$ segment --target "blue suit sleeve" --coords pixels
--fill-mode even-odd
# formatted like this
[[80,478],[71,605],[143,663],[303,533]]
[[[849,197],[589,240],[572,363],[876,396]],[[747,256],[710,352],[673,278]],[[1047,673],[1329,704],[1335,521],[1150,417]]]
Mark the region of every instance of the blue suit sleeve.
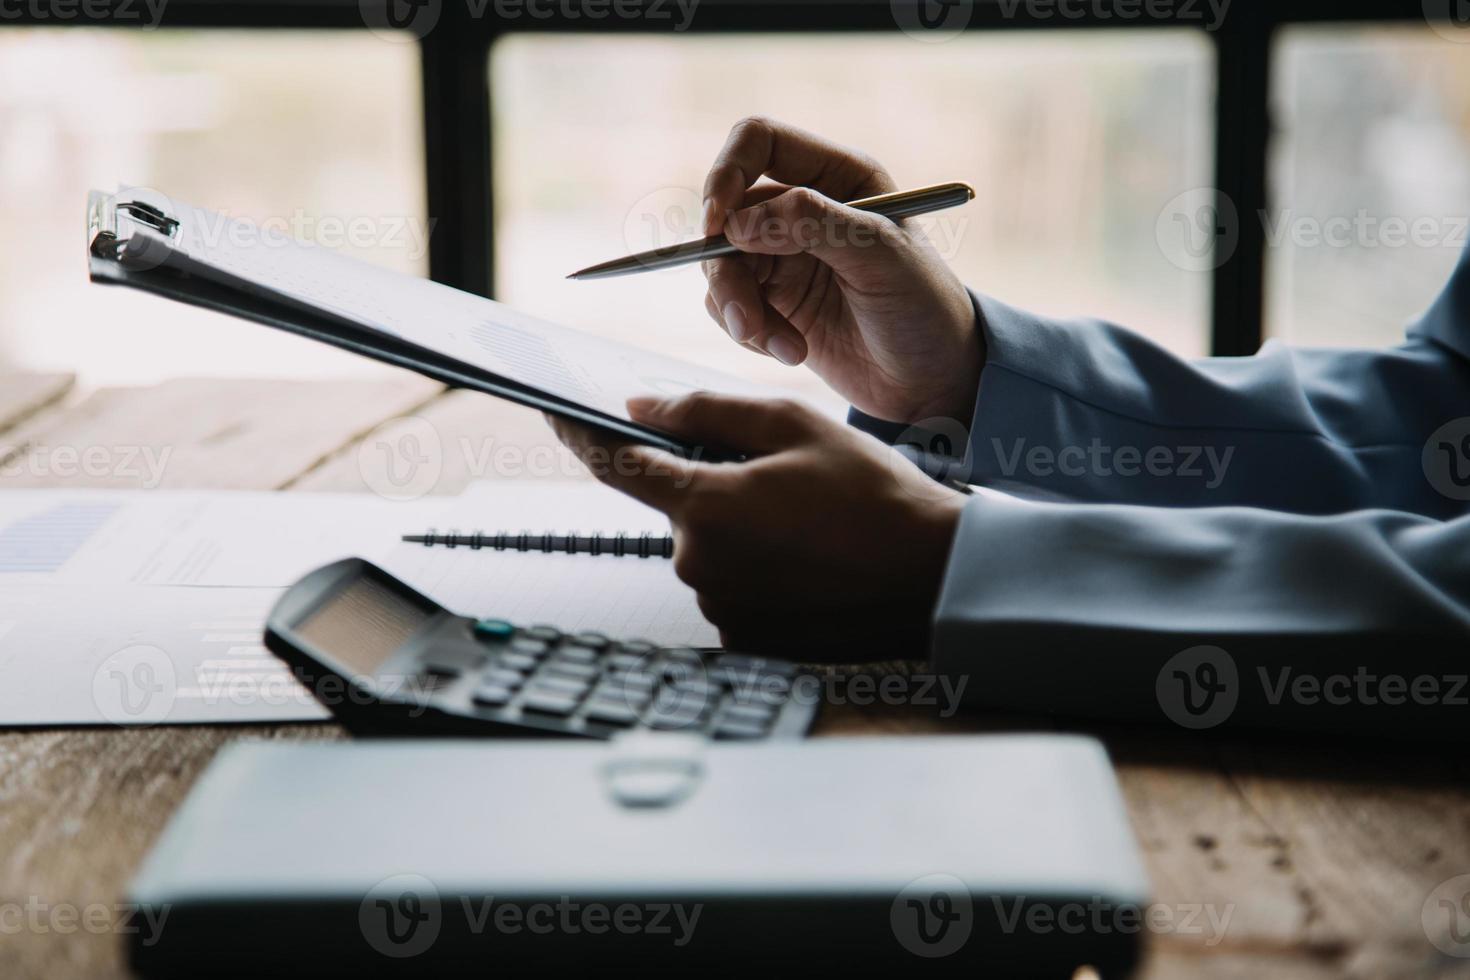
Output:
[[969,466],[973,481],[1026,486],[1069,500],[1179,507],[1246,506],[1301,513],[1326,514],[1377,507],[1447,518],[1461,511],[1426,478],[1422,458],[1429,436],[1470,411],[1470,361],[1434,336],[1416,331],[1404,345],[1390,350],[1301,350],[1270,342],[1256,356],[1187,361],[1126,330],[1101,322],[1052,320],[1029,315],[988,299],[979,300],[989,349],[971,425]]
[[[933,653],[938,670],[965,675],[979,700],[1008,707],[1175,720],[1199,728],[1170,701],[1173,679],[1197,680],[1194,692],[1232,688],[1231,709],[1266,725],[1310,715],[1312,727],[1343,727],[1395,717],[1417,726],[1427,715],[1399,696],[1400,713],[1385,712],[1384,691],[1433,691],[1438,719],[1463,731],[1466,644],[1470,634],[1470,280],[1465,264],[1401,347],[1385,351],[1301,351],[1270,345],[1255,357],[1186,362],[1108,323],[1037,318],[984,298],[977,301],[989,349],[973,419],[968,464],[976,481],[1020,485],[1051,500],[1017,500],[987,493],[967,504],[957,532],[936,617]],[[1347,699],[1323,697],[1323,683],[1356,688]]]
[[1234,720],[1267,726],[1390,731],[1428,725],[1462,733],[1467,694],[1465,652],[1470,635],[1470,514],[1452,522],[1381,510],[1320,517],[1243,508],[1164,509],[1132,506],[1038,502],[983,496],[966,504],[937,611],[933,655],[936,671],[963,679],[971,701],[996,707],[1144,720],[1171,720],[1189,727],[1209,727],[1226,719],[1217,711],[1192,718],[1172,682],[1200,670],[1200,650],[1210,662],[1200,681],[1227,690]]
[[[1390,350],[1295,349],[1270,341],[1255,357],[1185,360],[1118,326],[1093,320],[1059,320],[1030,314],[977,295],[977,328],[984,331],[987,353],[973,416],[961,433],[969,451],[963,468],[972,482],[990,484],[1044,499],[1181,507],[1246,506],[1301,513],[1327,514],[1377,507],[1444,518],[1456,517],[1462,509],[1427,480],[1423,457],[1431,436],[1470,414],[1470,258],[1469,252],[1451,282],[1401,346]],[[907,427],[852,413],[853,424],[892,443]]]

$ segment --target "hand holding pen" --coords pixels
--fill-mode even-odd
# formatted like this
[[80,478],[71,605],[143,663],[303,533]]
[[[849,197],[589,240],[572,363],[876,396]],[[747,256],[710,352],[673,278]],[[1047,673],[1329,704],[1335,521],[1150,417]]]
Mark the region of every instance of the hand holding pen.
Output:
[[704,260],[708,289],[705,304],[709,315],[740,345],[789,365],[806,364],[849,402],[870,415],[900,423],[947,416],[967,422],[972,413],[984,352],[972,297],[918,228],[845,203],[895,193],[898,186],[883,168],[867,156],[780,122],[753,117],[736,124],[709,172],[704,187],[706,235],[724,234],[737,252]]

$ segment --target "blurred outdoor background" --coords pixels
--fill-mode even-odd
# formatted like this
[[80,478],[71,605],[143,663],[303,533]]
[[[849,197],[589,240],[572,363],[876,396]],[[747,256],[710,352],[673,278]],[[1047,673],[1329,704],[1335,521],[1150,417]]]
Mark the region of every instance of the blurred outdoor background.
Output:
[[[1212,46],[1198,31],[1163,29],[974,33],[937,45],[901,35],[763,36],[515,35],[496,44],[486,69],[492,87],[497,297],[539,315],[747,375],[790,384],[802,375],[734,348],[705,316],[697,267],[604,282],[566,282],[565,274],[586,264],[694,235],[701,178],[732,122],[750,112],[774,115],[870,151],[905,186],[964,179],[980,192],[970,206],[923,219],[933,241],[970,285],[1015,304],[1054,314],[1100,316],[1139,330],[1190,356],[1208,352],[1210,271],[1178,262],[1159,239],[1170,202],[1212,181]],[[357,358],[228,318],[86,282],[83,212],[87,189],[139,183],[183,201],[290,227],[309,238],[404,272],[428,271],[418,49],[365,31],[138,31],[7,27],[0,38],[0,368],[79,371],[84,384],[142,383],[173,375],[323,376],[388,370]],[[1451,44],[1426,27],[1314,28],[1285,31],[1275,53],[1276,124],[1271,222],[1281,241],[1268,247],[1267,333],[1303,344],[1387,345],[1432,297],[1463,246],[1470,209],[1470,45]],[[1392,245],[1354,231],[1347,244],[1302,244],[1302,228],[1363,212],[1375,220],[1434,221],[1433,242]]]

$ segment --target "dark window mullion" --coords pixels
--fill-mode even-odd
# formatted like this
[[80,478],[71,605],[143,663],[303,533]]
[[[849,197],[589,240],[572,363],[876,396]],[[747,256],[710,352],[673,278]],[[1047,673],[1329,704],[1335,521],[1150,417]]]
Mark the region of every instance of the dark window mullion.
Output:
[[1268,172],[1272,128],[1270,110],[1270,63],[1274,26],[1252,16],[1253,11],[1242,10],[1215,35],[1217,60],[1215,186],[1220,197],[1218,211],[1220,221],[1217,259],[1222,259],[1214,273],[1211,317],[1212,353],[1218,356],[1251,355],[1258,349],[1263,339],[1265,291],[1265,231],[1259,215],[1269,207]]
[[438,282],[481,295],[493,296],[493,213],[490,98],[488,78],[488,52],[492,37],[443,21],[421,41],[426,184],[428,216],[434,223],[430,243],[430,277]]

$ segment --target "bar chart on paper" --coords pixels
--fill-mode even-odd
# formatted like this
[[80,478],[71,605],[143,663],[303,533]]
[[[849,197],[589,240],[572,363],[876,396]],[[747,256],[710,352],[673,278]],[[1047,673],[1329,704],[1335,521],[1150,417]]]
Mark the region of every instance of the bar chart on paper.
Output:
[[99,501],[64,503],[20,519],[0,529],[0,573],[47,573],[57,571],[71,559],[118,509],[118,503]]

